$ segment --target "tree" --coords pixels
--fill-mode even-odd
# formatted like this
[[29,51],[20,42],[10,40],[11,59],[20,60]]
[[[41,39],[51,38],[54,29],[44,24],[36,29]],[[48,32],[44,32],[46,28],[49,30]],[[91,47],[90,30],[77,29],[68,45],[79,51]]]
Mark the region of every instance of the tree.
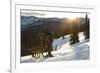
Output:
[[84,30],[85,39],[89,39],[90,36],[88,35],[90,35],[89,30],[89,19],[87,14],[86,13],[85,22],[84,28],[85,32]]
[[53,40],[52,36],[53,36],[51,32],[47,29],[44,30],[45,37],[44,40],[45,38],[45,42],[47,45],[47,49],[48,55],[47,53],[46,57],[53,57],[51,53],[52,49],[52,44]]

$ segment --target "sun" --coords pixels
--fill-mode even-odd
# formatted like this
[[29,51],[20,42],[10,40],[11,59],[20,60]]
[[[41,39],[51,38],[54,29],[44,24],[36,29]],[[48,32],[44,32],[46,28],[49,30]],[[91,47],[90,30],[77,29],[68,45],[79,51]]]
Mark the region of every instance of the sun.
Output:
[[77,18],[73,16],[70,17],[67,17],[71,20],[75,20]]

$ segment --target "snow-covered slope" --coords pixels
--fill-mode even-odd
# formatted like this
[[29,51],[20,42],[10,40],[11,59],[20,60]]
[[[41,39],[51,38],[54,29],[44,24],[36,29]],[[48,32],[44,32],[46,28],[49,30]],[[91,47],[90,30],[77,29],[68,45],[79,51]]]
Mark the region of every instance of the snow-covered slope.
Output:
[[54,57],[46,59],[43,61],[48,61],[46,62],[51,61],[62,61],[75,60],[85,60],[89,59],[89,45],[88,47],[89,42],[86,42],[86,43],[78,45],[74,45],[66,49],[61,49],[55,52],[53,52],[51,53],[55,56]]
[[[89,44],[89,40],[84,40],[84,36],[82,31],[80,34],[79,32],[79,35],[80,39],[79,37],[80,42],[73,45],[68,44],[71,42],[69,42],[70,36],[70,35],[65,36],[65,37],[63,40],[62,37],[58,39],[54,39],[53,44],[52,44],[54,52],[53,50],[52,53],[53,57],[47,58],[43,58],[37,59],[33,58],[30,56],[26,56],[21,58],[21,62],[26,62],[24,63],[29,62],[47,62],[51,61],[49,62],[54,61],[62,61],[77,60],[88,60],[89,58],[89,53],[90,55],[89,51],[90,53]],[[44,53],[45,56],[47,53]]]

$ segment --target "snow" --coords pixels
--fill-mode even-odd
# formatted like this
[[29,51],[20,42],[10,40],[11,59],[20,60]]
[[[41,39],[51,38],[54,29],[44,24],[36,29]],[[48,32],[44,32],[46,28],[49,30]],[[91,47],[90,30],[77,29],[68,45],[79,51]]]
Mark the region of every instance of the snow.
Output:
[[52,44],[54,51],[56,47],[57,51],[58,49],[62,49],[61,48],[64,44],[68,44],[69,46],[69,42],[70,38],[69,39],[70,35],[66,35],[68,36],[63,36],[67,39],[62,39],[62,37],[58,39],[54,39]]
[[[21,62],[24,63],[39,62],[44,62],[59,61],[64,61],[79,60],[89,60],[90,54],[89,56],[90,53],[89,42],[88,38],[87,40],[84,40],[84,36],[82,31],[80,34],[79,32],[79,38],[80,42],[73,45],[68,44],[71,42],[69,42],[70,38],[70,35],[66,35],[64,39],[61,38],[63,37],[57,38],[59,39],[54,39],[53,44],[52,42],[53,50],[55,50],[51,52],[53,56],[54,57],[46,58],[42,58],[42,57],[38,59],[32,58],[31,54],[30,56],[21,57]],[[47,53],[44,53],[45,56]]]

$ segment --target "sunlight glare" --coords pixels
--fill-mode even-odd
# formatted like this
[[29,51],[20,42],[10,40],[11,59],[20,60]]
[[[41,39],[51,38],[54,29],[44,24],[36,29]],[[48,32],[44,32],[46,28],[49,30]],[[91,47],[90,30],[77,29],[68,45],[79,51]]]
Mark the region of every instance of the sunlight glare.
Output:
[[75,20],[77,18],[73,16],[70,17],[67,17],[71,20]]

